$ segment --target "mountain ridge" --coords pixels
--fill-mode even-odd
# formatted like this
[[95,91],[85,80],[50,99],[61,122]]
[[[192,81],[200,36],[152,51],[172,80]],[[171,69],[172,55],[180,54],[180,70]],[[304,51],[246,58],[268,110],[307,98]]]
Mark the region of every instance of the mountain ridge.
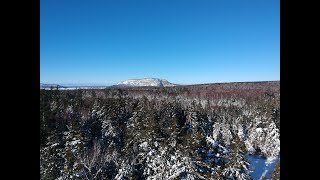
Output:
[[145,78],[141,79],[130,79],[123,81],[120,82],[115,85],[116,86],[132,86],[136,87],[143,86],[149,86],[164,87],[168,87],[177,86],[177,84],[170,83],[170,82],[164,79],[156,78]]

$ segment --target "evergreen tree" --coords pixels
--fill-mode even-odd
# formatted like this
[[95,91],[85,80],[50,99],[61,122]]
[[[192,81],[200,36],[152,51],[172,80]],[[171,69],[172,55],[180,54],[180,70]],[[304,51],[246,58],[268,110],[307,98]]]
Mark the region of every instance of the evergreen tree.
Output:
[[63,155],[64,161],[63,178],[70,179],[77,178],[81,178],[84,174],[80,171],[82,171],[81,164],[79,163],[79,159],[81,154],[85,149],[85,147],[87,143],[86,137],[84,135],[81,131],[79,116],[77,113],[73,113],[75,114],[72,114],[71,119],[68,124],[67,126],[68,130],[64,133],[63,139],[65,143],[65,145]]
[[222,172],[224,178],[229,179],[234,179],[245,180],[252,179],[250,175],[248,174],[249,168],[250,163],[247,160],[244,154],[245,149],[245,145],[240,140],[240,139],[236,136],[230,146],[230,152],[229,152],[227,157],[225,166]]

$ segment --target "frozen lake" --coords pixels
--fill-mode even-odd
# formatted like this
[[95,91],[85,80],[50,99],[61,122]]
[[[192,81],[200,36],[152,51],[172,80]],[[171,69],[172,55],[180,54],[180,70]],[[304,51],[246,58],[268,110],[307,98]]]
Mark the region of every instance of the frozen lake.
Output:
[[270,160],[258,155],[247,155],[248,160],[251,164],[251,169],[252,169],[255,171],[250,173],[253,178],[253,180],[258,180],[263,176],[267,177],[265,178],[270,178],[270,174],[275,168],[280,158]]

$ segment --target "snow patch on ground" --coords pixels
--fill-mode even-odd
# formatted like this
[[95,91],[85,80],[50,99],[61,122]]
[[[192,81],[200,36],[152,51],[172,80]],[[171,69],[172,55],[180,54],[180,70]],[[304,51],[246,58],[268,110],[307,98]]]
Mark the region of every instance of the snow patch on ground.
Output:
[[269,158],[265,158],[261,156],[255,155],[247,155],[248,161],[249,161],[251,165],[250,168],[254,170],[248,174],[250,174],[252,176],[253,180],[259,180],[264,176],[267,178],[271,177],[270,176],[270,174],[275,168],[280,159],[281,158],[273,157]]

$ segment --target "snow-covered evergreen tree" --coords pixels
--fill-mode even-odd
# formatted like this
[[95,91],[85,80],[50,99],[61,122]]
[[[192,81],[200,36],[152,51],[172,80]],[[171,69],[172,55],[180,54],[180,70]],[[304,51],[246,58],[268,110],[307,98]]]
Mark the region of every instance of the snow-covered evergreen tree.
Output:
[[79,117],[77,113],[75,113],[70,117],[72,118],[67,126],[68,130],[67,131],[63,133],[63,139],[65,143],[64,148],[63,156],[64,160],[64,168],[62,172],[62,177],[65,179],[74,179],[82,177],[84,175],[82,171],[82,166],[78,161],[80,157],[81,154],[85,148],[85,145],[87,142],[86,138],[81,131],[80,126]]
[[40,175],[41,179],[55,179],[60,177],[63,170],[64,164],[63,152],[64,152],[63,146],[64,146],[62,139],[62,134],[60,133],[55,133],[48,137],[46,146],[41,148],[40,149]]
[[240,141],[240,140],[236,135],[235,137],[232,143],[231,142],[230,150],[228,154],[226,159],[226,163],[222,173],[225,179],[229,179],[236,180],[234,179],[241,180],[245,180],[252,179],[250,175],[248,173],[250,164],[249,163],[246,159],[245,155],[244,154],[245,148],[244,143]]

